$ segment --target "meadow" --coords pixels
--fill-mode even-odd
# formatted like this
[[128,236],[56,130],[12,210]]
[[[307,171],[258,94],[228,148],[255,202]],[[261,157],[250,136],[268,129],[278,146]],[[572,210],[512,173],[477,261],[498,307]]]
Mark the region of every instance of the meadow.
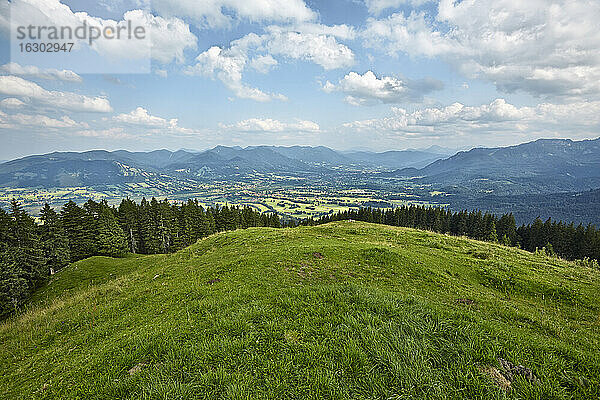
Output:
[[[587,399],[600,398],[600,270],[496,244],[416,230],[355,222],[337,222],[319,226],[284,229],[252,228],[215,234],[174,254],[118,258],[94,257],[74,263],[57,274],[37,292],[27,309],[0,324],[0,398],[81,399],[452,399],[457,398],[506,399]],[[523,369],[508,370],[504,361]]]

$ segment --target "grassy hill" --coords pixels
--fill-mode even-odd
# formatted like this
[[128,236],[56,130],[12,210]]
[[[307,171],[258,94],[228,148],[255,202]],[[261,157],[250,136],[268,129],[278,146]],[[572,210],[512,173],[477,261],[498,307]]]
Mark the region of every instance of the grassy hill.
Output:
[[[287,229],[256,228],[214,235],[176,254],[115,259],[95,257],[74,264],[54,276],[49,285],[38,292],[27,311],[0,324],[0,398],[147,399],[309,399],[538,398],[542,399],[600,398],[600,271],[502,246],[409,229],[354,222],[341,222],[314,227]],[[500,359],[525,367],[532,375],[518,375],[519,370],[501,365]]]

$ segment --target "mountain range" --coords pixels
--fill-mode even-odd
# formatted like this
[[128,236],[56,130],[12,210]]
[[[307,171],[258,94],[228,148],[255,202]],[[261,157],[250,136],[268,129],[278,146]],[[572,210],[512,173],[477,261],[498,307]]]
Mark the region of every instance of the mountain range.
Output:
[[0,187],[36,187],[87,186],[142,181],[152,176],[166,175],[190,179],[234,179],[256,173],[262,174],[275,173],[310,176],[335,176],[346,173],[362,173],[364,177],[399,178],[443,188],[452,193],[512,195],[517,194],[575,192],[600,188],[600,138],[592,140],[544,139],[508,147],[480,148],[459,152],[449,157],[444,154],[418,150],[391,151],[379,153],[364,151],[341,152],[325,147],[294,146],[290,147],[272,146],[229,147],[220,146],[201,152],[157,150],[151,152],[109,151],[99,150],[83,152],[60,152],[25,157],[0,164]]
[[181,150],[173,152],[166,150],[158,150],[150,152],[132,152],[121,150],[110,152],[102,150],[96,150],[84,152],[56,152],[48,154],[30,156],[0,164],[0,186],[9,187],[68,186],[123,183],[143,180],[153,174],[176,174],[194,178],[229,178],[255,172],[262,173],[285,173],[298,174],[329,173],[339,169],[372,170],[380,169],[391,170],[412,166],[424,166],[445,156],[441,154],[412,150],[379,153],[361,152],[341,153],[325,147],[314,147],[302,146],[284,147],[272,146],[234,147],[218,146],[212,149],[198,153]]
[[469,151],[460,152],[448,158],[436,160],[422,169],[408,168],[393,172],[395,176],[419,177],[424,183],[443,185],[454,189],[458,188],[470,192],[474,190],[499,194],[514,194],[513,187],[519,187],[518,192],[529,193],[548,193],[589,190],[600,187],[600,138],[590,140],[575,141],[568,139],[542,139],[514,146],[491,148],[476,148]]

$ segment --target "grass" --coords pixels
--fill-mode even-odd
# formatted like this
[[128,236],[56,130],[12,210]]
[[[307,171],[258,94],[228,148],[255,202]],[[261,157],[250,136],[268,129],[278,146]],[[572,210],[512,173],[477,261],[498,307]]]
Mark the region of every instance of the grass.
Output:
[[[97,399],[433,399],[478,398],[585,399],[600,398],[600,272],[558,260],[492,244],[409,229],[354,222],[339,222],[321,226],[286,229],[257,228],[214,235],[176,254],[115,259],[95,257],[74,264],[57,274],[49,285],[38,292],[28,310],[0,324],[0,398]],[[499,368],[498,357],[529,367],[540,381],[534,384],[518,377],[508,392],[498,387],[482,369]],[[472,299],[472,305],[457,303],[457,299]]]

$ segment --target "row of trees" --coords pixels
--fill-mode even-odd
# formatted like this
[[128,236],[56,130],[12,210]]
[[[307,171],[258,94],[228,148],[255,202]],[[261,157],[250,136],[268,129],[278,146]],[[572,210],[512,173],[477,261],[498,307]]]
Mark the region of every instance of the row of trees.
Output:
[[73,202],[66,203],[58,213],[46,204],[40,213],[39,224],[14,200],[8,213],[0,208],[0,317],[7,315],[24,303],[33,291],[47,280],[50,275],[72,262],[96,255],[119,257],[128,253],[153,254],[174,252],[216,232],[256,226],[280,227],[280,220],[276,214],[263,214],[247,207],[225,207],[204,208],[194,199],[182,204],[174,204],[167,201],[159,201],[153,198],[150,202],[144,199],[138,204],[129,199],[124,199],[118,207],[111,207],[105,202],[95,202],[91,200],[80,206]]
[[594,225],[583,226],[548,220],[544,222],[538,218],[531,224],[517,227],[512,213],[503,215],[499,218],[492,214],[479,211],[467,211],[453,212],[447,209],[432,207],[411,205],[390,209],[381,209],[365,208],[335,213],[320,218],[316,220],[310,219],[303,223],[308,225],[319,224],[340,220],[355,220],[389,225],[415,228],[470,237],[476,239],[501,243],[506,245],[518,247],[533,252],[539,249],[545,248],[547,252],[571,260],[588,258],[594,260],[600,260],[600,230],[596,229]]

